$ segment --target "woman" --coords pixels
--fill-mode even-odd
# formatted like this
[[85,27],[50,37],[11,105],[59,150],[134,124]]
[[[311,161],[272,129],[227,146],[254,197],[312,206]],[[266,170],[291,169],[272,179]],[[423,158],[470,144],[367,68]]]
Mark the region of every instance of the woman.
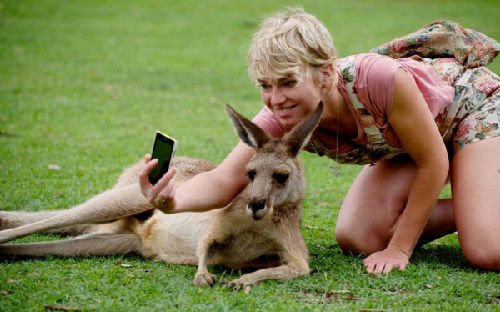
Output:
[[[457,231],[464,255],[471,264],[479,268],[500,270],[500,131],[498,127],[500,107],[500,78],[481,66],[471,74],[462,67],[460,75],[452,75],[454,66],[462,66],[454,60],[428,60],[424,62],[408,58],[394,59],[377,54],[361,54],[337,60],[337,53],[327,29],[314,17],[297,8],[267,18],[253,38],[248,57],[248,75],[260,85],[262,101],[266,105],[253,121],[276,138],[293,127],[315,109],[321,100],[324,104],[324,112],[307,150],[343,163],[367,164],[353,183],[341,207],[336,227],[336,239],[344,252],[369,255],[363,262],[370,273],[387,273],[396,268],[404,270],[419,239],[427,241]],[[157,162],[146,155],[146,165],[139,178],[143,194],[160,209],[167,212],[202,211],[225,206],[248,182],[245,167],[254,152],[241,141],[216,169],[198,176],[175,190],[172,170],[153,187],[146,177]],[[454,196],[450,199],[437,199],[449,175]],[[441,77],[435,69],[445,68]]]

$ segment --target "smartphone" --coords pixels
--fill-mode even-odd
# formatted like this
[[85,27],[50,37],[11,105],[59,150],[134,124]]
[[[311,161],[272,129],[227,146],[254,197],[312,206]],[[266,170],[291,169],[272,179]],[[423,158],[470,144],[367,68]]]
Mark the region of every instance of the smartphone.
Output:
[[167,172],[171,164],[177,145],[177,141],[167,135],[157,131],[155,135],[152,152],[152,159],[158,159],[158,163],[149,174],[149,179],[152,184],[156,184],[161,177]]

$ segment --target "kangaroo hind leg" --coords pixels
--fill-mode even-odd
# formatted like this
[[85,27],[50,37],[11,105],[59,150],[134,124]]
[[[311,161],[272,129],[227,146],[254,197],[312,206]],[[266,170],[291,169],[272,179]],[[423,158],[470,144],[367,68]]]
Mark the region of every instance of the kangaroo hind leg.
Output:
[[[62,214],[67,210],[51,210],[28,212],[30,211],[4,211],[0,210],[0,230],[16,228],[17,227],[53,217]],[[67,236],[75,236],[85,234],[90,232],[91,226],[90,224],[79,224],[46,231],[45,233],[57,234]]]
[[0,231],[0,243],[26,236],[31,234],[45,232],[55,229],[77,224],[93,223],[101,223],[110,222],[154,208],[145,198],[140,191],[138,183],[119,188],[114,188],[97,195],[81,205],[76,206],[52,217],[28,224],[23,225],[16,228],[4,230]]
[[0,245],[0,256],[17,256],[40,257],[52,255],[53,256],[75,257],[80,256],[103,256],[121,254],[126,254],[134,252],[140,252],[141,248],[141,244],[139,238],[134,234],[91,234],[80,237],[64,240],[45,242],[17,244],[4,244]]
[[65,210],[55,210],[29,211],[10,211],[0,210],[0,230],[18,227],[22,225],[32,223],[55,216],[61,214]]

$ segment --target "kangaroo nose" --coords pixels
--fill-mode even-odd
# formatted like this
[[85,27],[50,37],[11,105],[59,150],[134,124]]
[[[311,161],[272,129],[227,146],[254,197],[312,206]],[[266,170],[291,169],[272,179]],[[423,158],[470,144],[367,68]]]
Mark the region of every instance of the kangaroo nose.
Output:
[[248,204],[249,208],[251,208],[254,214],[260,210],[261,210],[265,208],[266,200],[264,199],[260,200],[250,200]]

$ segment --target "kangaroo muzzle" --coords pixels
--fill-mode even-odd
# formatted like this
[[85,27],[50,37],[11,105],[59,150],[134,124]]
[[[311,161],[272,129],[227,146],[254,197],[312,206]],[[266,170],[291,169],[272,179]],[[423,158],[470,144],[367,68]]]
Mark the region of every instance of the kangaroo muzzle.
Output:
[[266,199],[250,199],[248,202],[248,207],[247,205],[248,212],[253,218],[254,220],[258,220],[262,218],[266,213],[267,209],[266,204],[267,203]]

